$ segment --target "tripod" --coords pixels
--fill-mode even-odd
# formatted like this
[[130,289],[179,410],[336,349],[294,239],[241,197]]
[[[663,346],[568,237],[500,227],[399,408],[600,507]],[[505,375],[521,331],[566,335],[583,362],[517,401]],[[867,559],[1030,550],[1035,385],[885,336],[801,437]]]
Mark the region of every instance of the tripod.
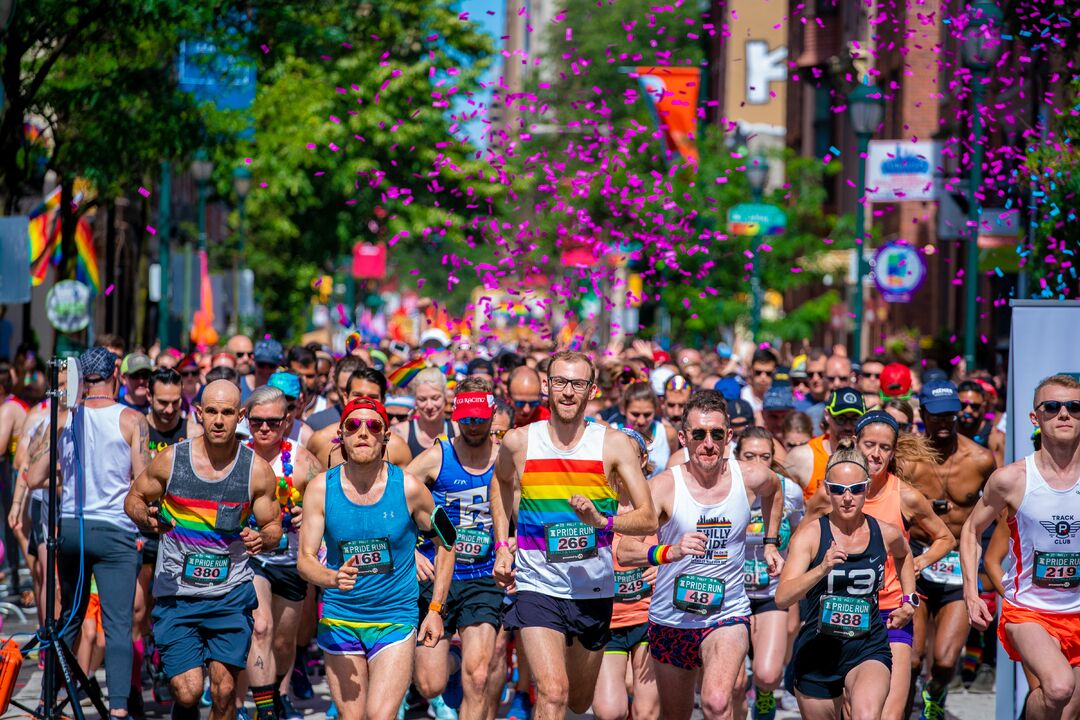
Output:
[[[60,498],[58,494],[58,479],[57,475],[59,406],[60,392],[58,388],[60,368],[73,360],[53,359],[49,361],[50,385],[50,418],[49,481],[48,490],[49,504],[47,525],[45,583],[45,622],[38,634],[23,646],[22,651],[24,655],[39,644],[46,650],[41,706],[32,708],[12,700],[11,704],[42,720],[61,720],[63,707],[70,701],[74,720],[84,720],[84,714],[79,703],[79,691],[83,689],[102,719],[108,718],[109,713],[103,701],[100,687],[95,678],[88,678],[79,666],[74,655],[59,633],[55,616],[56,586],[58,579],[57,554]],[[58,670],[62,675],[68,697],[57,704],[57,676]],[[73,606],[69,612],[76,612]]]

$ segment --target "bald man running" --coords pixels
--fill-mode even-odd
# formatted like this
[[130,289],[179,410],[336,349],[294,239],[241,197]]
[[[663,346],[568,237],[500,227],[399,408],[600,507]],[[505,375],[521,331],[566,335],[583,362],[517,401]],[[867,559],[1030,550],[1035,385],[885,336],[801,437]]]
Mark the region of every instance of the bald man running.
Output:
[[509,397],[515,408],[515,427],[521,427],[532,423],[550,418],[550,412],[543,399],[540,375],[535,369],[525,366],[517,367],[511,374],[509,385]]
[[[243,415],[239,389],[228,380],[210,382],[195,410],[204,433],[193,440],[164,448],[135,481],[123,504],[126,514],[145,532],[161,535],[154,579],[154,635],[175,702],[172,714],[174,720],[199,718],[199,701],[203,691],[204,665],[208,665],[211,687],[211,720],[229,720],[235,716],[235,686],[237,674],[245,667],[253,626],[253,612],[257,603],[249,557],[277,545],[282,535],[281,514],[276,498],[276,478],[270,465],[237,440],[235,429]],[[253,531],[247,524],[252,514],[259,529]]]

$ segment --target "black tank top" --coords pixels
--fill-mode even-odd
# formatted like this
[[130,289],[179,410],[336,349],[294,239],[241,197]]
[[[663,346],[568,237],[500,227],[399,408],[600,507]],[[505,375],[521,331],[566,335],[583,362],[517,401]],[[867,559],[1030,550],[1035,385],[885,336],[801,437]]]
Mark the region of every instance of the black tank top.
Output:
[[148,447],[152,458],[159,452],[167,447],[178,443],[187,439],[186,432],[187,424],[186,419],[182,418],[171,431],[162,432],[151,426],[149,428],[149,434]]
[[[424,447],[421,443],[418,436],[418,421],[414,419],[409,424],[409,429],[407,439],[407,443],[411,453],[414,458],[432,446]],[[444,420],[444,433],[447,439],[453,439],[455,435],[453,423]]]
[[[878,593],[883,584],[887,553],[878,522],[873,517],[865,516],[869,527],[869,542],[862,552],[849,554],[846,560],[835,566],[828,575],[812,587],[800,604],[800,614],[803,622],[809,627],[815,628],[818,634],[842,638],[861,637],[883,627],[879,617],[878,604]],[[828,517],[819,517],[820,537],[819,548],[810,566],[811,569],[821,565],[834,538]]]

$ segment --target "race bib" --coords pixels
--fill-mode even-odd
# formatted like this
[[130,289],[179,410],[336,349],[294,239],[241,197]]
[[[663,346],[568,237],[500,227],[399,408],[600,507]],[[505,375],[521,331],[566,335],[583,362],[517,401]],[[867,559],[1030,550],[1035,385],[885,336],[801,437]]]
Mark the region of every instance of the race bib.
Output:
[[491,536],[489,532],[481,528],[457,528],[457,537],[455,545],[456,563],[463,565],[475,565],[484,562],[490,556],[491,544]]
[[851,638],[860,637],[869,633],[871,618],[871,605],[868,599],[842,596],[825,596],[821,598],[819,630],[821,634],[845,638]]
[[392,555],[388,537],[371,539],[342,541],[339,545],[343,564],[355,555],[357,559],[356,564],[359,576],[383,574],[388,574],[392,572],[393,566]]
[[1071,589],[1080,586],[1080,553],[1070,552],[1042,552],[1035,550],[1033,584],[1039,587],[1055,589]]
[[923,579],[937,584],[956,587],[963,586],[963,580],[959,552],[954,550],[944,557],[922,570]]
[[676,608],[683,611],[702,615],[706,615],[716,612],[722,607],[725,591],[725,581],[715,578],[689,574],[678,575],[675,582],[673,603]]
[[548,561],[552,563],[560,563],[580,560],[597,557],[598,553],[596,534],[595,528],[579,522],[563,522],[545,525],[545,554]]
[[209,553],[189,553],[184,556],[183,579],[188,583],[200,585],[218,585],[223,583],[227,580],[232,559],[227,555],[221,555]]
[[752,591],[759,591],[767,589],[770,583],[770,578],[767,565],[763,560],[751,559],[744,560],[743,576],[746,589]]
[[644,569],[638,568],[625,571],[615,570],[615,602],[629,603],[637,601],[649,596],[652,592],[652,587],[643,577]]

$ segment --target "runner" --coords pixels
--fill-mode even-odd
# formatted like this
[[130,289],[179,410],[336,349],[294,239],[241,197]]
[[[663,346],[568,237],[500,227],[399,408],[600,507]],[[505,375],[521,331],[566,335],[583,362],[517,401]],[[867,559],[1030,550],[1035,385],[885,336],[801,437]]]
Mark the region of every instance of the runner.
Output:
[[749,643],[750,605],[743,580],[746,534],[754,502],[760,498],[765,519],[764,555],[769,575],[777,575],[784,563],[777,548],[783,501],[776,502],[781,486],[774,472],[761,464],[742,464],[725,456],[731,438],[726,401],[718,391],[703,390],[693,393],[687,406],[680,437],[689,450],[690,460],[655,477],[649,486],[660,519],[659,544],[648,548],[637,538],[625,538],[620,545],[620,563],[660,565],[649,613],[649,645],[655,665],[663,718],[688,719],[694,708],[695,687],[701,667],[701,708],[706,718],[731,718],[734,705],[733,690],[743,667]]
[[[845,439],[829,458],[825,483],[831,509],[827,516],[802,524],[792,538],[788,558],[776,594],[776,604],[784,609],[799,601],[803,624],[796,639],[793,659],[795,688],[801,716],[809,720],[839,719],[845,691],[852,718],[881,718],[889,687],[889,674],[892,663],[888,633],[910,623],[917,600],[909,549],[900,528],[863,514],[865,495],[870,482],[867,459]],[[896,565],[903,593],[901,603],[883,622],[879,615],[878,596],[885,578],[885,563],[890,556]]]
[[301,446],[290,441],[284,434],[289,425],[288,398],[280,389],[269,384],[253,391],[245,406],[245,413],[252,436],[248,444],[258,456],[270,464],[275,476],[276,500],[282,516],[283,536],[278,544],[251,559],[258,606],[254,614],[254,630],[247,663],[247,675],[238,691],[238,701],[242,707],[249,682],[259,720],[278,718],[293,720],[302,716],[293,706],[288,694],[290,674],[295,654],[301,607],[307,592],[307,585],[296,569],[299,530],[302,518],[302,498],[307,484],[324,469],[315,457]]
[[672,425],[680,425],[683,417],[685,406],[688,401],[693,389],[689,381],[681,375],[676,374],[666,380],[664,384],[663,404],[664,416]]
[[[488,495],[497,449],[490,432],[494,408],[493,381],[485,375],[465,377],[456,388],[453,417],[461,432],[452,439],[439,441],[412,461],[406,471],[426,484],[432,493],[436,505],[444,508],[457,528],[457,542],[453,578],[445,605],[444,624],[448,635],[459,632],[461,640],[460,666],[463,694],[459,715],[466,718],[485,718],[489,712],[485,691],[497,633],[501,623],[504,594],[492,578],[493,554],[492,525]],[[449,675],[454,672],[449,666],[450,637],[445,637],[433,648],[417,647],[415,663],[415,684],[439,718],[452,716],[441,696]],[[416,553],[417,576],[420,581],[421,618],[432,601],[436,544],[425,537]]]
[[[347,403],[359,398],[367,398],[383,403],[387,388],[387,378],[380,372],[372,368],[359,367],[347,380],[343,390],[343,397]],[[339,424],[333,424],[326,427],[312,435],[306,447],[320,460],[326,458],[325,466],[331,467],[343,461],[340,437]],[[395,433],[389,433],[384,444],[387,461],[402,468],[411,461],[412,457],[405,440]]]
[[329,431],[332,438],[336,430],[347,393],[349,380],[354,372],[365,365],[358,357],[351,355],[346,355],[337,361],[333,373],[334,390],[338,397],[335,403],[320,411],[312,414],[304,419],[316,434],[328,426],[333,426],[334,430]]
[[[832,452],[833,444],[843,439],[850,439],[854,434],[854,428],[857,421],[865,412],[862,394],[852,387],[841,387],[832,391],[825,406],[824,419],[826,430],[825,434],[812,438],[806,445],[794,447],[788,454],[785,464],[794,480],[803,488],[804,498],[807,503],[807,511],[810,515],[814,509],[810,502],[824,477],[828,459]],[[817,509],[818,514],[826,511],[825,506]]]
[[[955,385],[946,380],[933,380],[924,384],[919,396],[920,412],[929,442],[936,456],[936,460],[926,460],[912,464],[909,480],[914,487],[930,500],[935,514],[939,515],[956,538],[978,499],[983,486],[995,467],[994,455],[958,432],[958,416],[962,408]],[[913,646],[911,703],[914,693],[914,682],[921,672],[932,625],[933,644],[930,677],[923,691],[923,720],[939,720],[944,717],[944,703],[970,629],[963,597],[963,583],[958,552],[954,550],[941,560],[923,569],[917,578],[918,592],[926,600],[917,610]],[[920,526],[911,527],[911,549],[916,557],[924,553],[932,540]]]
[[623,415],[625,419],[625,426],[638,432],[647,441],[649,458],[654,469],[651,474],[653,476],[663,471],[671,458],[679,449],[678,433],[674,427],[659,416],[660,403],[651,385],[643,380],[630,384],[624,391],[622,397]]
[[[212,720],[228,720],[234,716],[236,677],[244,668],[251,637],[256,599],[248,557],[277,544],[281,536],[280,514],[275,498],[276,482],[271,467],[239,442],[234,430],[242,415],[239,388],[223,379],[206,386],[196,411],[205,432],[199,438],[162,449],[134,483],[124,502],[124,511],[142,530],[161,536],[153,586],[155,602],[153,613],[155,639],[170,685],[174,718],[197,719],[204,685],[204,664],[209,667]],[[248,517],[254,516],[258,531],[248,527]]]
[[[660,706],[653,661],[648,646],[648,611],[656,578],[656,567],[632,567],[621,564],[618,559],[622,535],[615,533],[612,543],[615,573],[615,594],[611,624],[612,636],[605,648],[591,709],[597,720],[623,720],[631,709],[628,694],[632,697],[632,720],[653,720],[659,717]],[[635,441],[643,473],[649,475],[653,469],[645,439],[635,430],[624,427],[621,431]],[[651,546],[657,543],[656,535],[650,535],[644,539],[645,546]],[[642,546],[638,563],[647,563],[646,548]],[[627,512],[632,509],[628,503],[620,502],[619,512]],[[629,668],[631,683],[627,682]]]
[[534,369],[525,366],[521,366],[514,369],[509,375],[508,392],[508,398],[515,408],[515,427],[521,427],[534,422],[548,419],[550,415],[549,408],[545,407],[541,387],[540,374]]
[[[776,607],[774,599],[778,578],[769,575],[764,551],[765,523],[759,499],[751,507],[751,517],[747,532],[743,577],[751,607],[750,642],[753,652],[752,663],[755,697],[752,713],[754,720],[770,720],[775,717],[777,705],[774,692],[780,685],[789,648],[789,612]],[[741,466],[756,462],[772,470],[781,478],[783,496],[783,516],[780,524],[778,549],[785,556],[793,530],[798,526],[804,512],[804,500],[799,485],[783,475],[786,471],[773,457],[774,438],[766,428],[752,427],[736,442],[735,457]],[[745,717],[744,694],[736,693],[737,717]]]
[[[305,521],[301,527],[298,566],[303,579],[325,589],[317,642],[323,651],[327,679],[335,706],[342,720],[393,717],[400,707],[412,676],[418,591],[414,550],[418,531],[432,532],[434,522],[448,522],[444,511],[437,509],[429,491],[419,480],[383,459],[389,426],[382,402],[361,396],[347,403],[339,425],[346,461],[315,478],[305,492]],[[443,636],[442,608],[447,596],[453,567],[453,528],[448,536],[440,537],[445,545],[436,556],[433,597],[418,633],[419,641],[433,648]],[[325,540],[326,567],[319,561],[318,554]]]
[[1035,390],[1031,422],[1039,427],[1043,445],[1036,452],[993,473],[960,533],[965,601],[971,624],[984,630],[993,618],[979,594],[978,577],[982,532],[1003,512],[1007,512],[1011,555],[1015,559],[1002,581],[1005,592],[997,634],[1010,657],[1039,679],[1026,701],[1027,717],[1042,720],[1080,717],[1080,588],[1080,384],[1070,375],[1055,375],[1042,380]]
[[[604,648],[610,638],[614,574],[611,553],[612,532],[644,536],[656,531],[656,517],[633,441],[616,430],[584,421],[584,412],[595,382],[595,369],[586,355],[576,352],[556,352],[548,369],[548,402],[551,418],[509,432],[502,441],[490,493],[497,556],[492,573],[502,587],[517,586],[517,599],[503,621],[508,628],[520,630],[521,645],[537,685],[536,719],[563,718],[568,707],[575,712],[585,712],[592,700]],[[616,517],[617,495],[612,480],[616,475],[634,510]],[[517,510],[517,553],[509,545],[509,522]]]
[[455,430],[453,423],[445,418],[444,410],[447,400],[446,377],[439,368],[430,367],[420,371],[409,384],[409,388],[413,391],[415,403],[415,418],[409,422],[393,426],[392,431],[406,441],[412,457],[416,457],[444,438],[454,438]]
[[959,419],[959,432],[978,444],[991,450],[999,467],[1004,465],[1005,434],[994,426],[996,419],[987,419],[987,415],[993,413],[994,409],[990,395],[980,382],[973,380],[966,380],[957,387],[962,409]]

